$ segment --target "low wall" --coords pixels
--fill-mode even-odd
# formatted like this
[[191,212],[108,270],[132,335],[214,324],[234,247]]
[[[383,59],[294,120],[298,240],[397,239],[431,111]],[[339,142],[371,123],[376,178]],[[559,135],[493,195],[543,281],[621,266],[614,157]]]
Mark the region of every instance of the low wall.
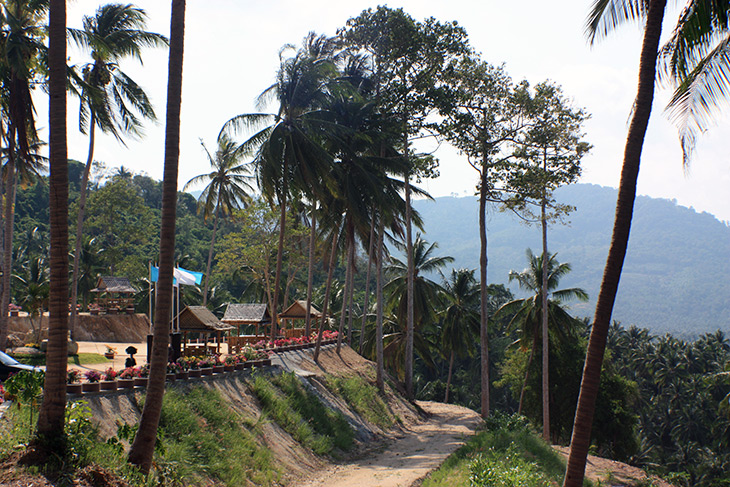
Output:
[[[87,313],[82,313],[77,316],[74,339],[78,341],[117,342],[123,343],[128,342],[141,342],[145,341],[150,329],[150,322],[146,314],[121,315],[106,315],[92,316]],[[9,321],[9,335],[14,336],[21,341],[27,342],[34,339],[30,318],[26,316],[10,316]],[[34,319],[36,330],[41,326],[41,339],[47,339],[48,316],[46,312],[43,317]]]

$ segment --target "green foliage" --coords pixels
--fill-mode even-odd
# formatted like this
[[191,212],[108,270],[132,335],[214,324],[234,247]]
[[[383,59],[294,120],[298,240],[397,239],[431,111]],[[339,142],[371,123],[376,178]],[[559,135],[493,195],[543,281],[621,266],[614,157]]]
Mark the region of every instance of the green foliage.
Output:
[[268,379],[260,375],[256,376],[250,385],[253,392],[262,404],[264,412],[272,417],[277,424],[290,434],[299,442],[319,455],[332,454],[335,447],[342,450],[347,450],[352,447],[352,442],[354,434],[350,426],[341,414],[326,407],[315,394],[305,389],[295,375],[291,373]]
[[376,387],[368,382],[363,378],[359,376],[343,377],[329,376],[326,383],[339,395],[343,397],[350,407],[352,409],[369,422],[376,425],[382,429],[386,430],[392,427],[396,418],[392,415],[383,399],[380,395]]
[[258,485],[271,485],[278,482],[279,472],[272,462],[271,452],[257,443],[255,433],[246,428],[246,419],[230,407],[218,392],[197,386],[183,391],[173,389],[166,392],[160,420],[161,438],[164,445],[164,454],[157,453],[156,463],[166,466],[159,472],[170,485],[175,485],[175,479],[184,479],[184,484],[206,484],[212,480],[230,486],[247,485],[251,483]]
[[559,454],[546,444],[536,435],[524,417],[497,412],[488,419],[484,429],[474,436],[462,447],[446,459],[440,468],[431,474],[423,483],[424,487],[467,485],[471,479],[472,485],[507,486],[549,486],[552,482],[559,483],[564,475],[565,465]]

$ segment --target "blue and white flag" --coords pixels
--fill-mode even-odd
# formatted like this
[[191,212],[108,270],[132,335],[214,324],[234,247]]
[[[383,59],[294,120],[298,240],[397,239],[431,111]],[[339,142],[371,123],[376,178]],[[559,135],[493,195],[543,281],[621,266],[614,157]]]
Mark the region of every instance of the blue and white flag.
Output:
[[[202,282],[203,273],[201,272],[190,271],[178,267],[173,269],[173,274],[174,279],[173,286],[182,285],[200,285]],[[159,275],[159,268],[156,266],[150,266],[150,282],[157,282]]]

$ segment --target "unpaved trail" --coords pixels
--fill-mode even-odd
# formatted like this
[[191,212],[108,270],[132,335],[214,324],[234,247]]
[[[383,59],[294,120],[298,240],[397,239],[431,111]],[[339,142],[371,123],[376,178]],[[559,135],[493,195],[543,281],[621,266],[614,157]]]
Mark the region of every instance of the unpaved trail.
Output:
[[473,434],[481,419],[477,413],[461,406],[432,402],[418,402],[418,405],[431,415],[426,421],[408,427],[401,438],[397,439],[383,451],[370,453],[363,458],[334,466],[310,479],[296,485],[300,487],[387,487],[409,486],[435,469],[454,451],[464,444],[466,438]]

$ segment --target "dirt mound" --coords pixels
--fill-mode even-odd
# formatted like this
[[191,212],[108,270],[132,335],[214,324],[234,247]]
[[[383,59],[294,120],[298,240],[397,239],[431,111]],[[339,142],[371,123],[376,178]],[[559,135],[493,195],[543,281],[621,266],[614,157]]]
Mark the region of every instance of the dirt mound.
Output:
[[[76,329],[74,339],[78,341],[117,342],[140,342],[145,341],[151,326],[149,319],[146,314],[120,315],[106,315],[92,316],[87,313],[82,313],[77,316]],[[42,318],[36,318],[33,322],[26,316],[9,317],[9,333],[15,336],[14,341],[19,345],[37,340],[37,328],[41,327],[41,339],[47,339],[48,316],[46,312]]]
[[[638,481],[645,481],[648,479],[652,482],[651,485],[657,487],[673,487],[671,483],[666,482],[655,476],[649,476],[642,470],[624,463],[591,455],[588,455],[586,466],[586,477],[593,481],[607,482],[610,478],[613,485],[633,485]],[[567,461],[569,451],[569,447],[553,446]]]

